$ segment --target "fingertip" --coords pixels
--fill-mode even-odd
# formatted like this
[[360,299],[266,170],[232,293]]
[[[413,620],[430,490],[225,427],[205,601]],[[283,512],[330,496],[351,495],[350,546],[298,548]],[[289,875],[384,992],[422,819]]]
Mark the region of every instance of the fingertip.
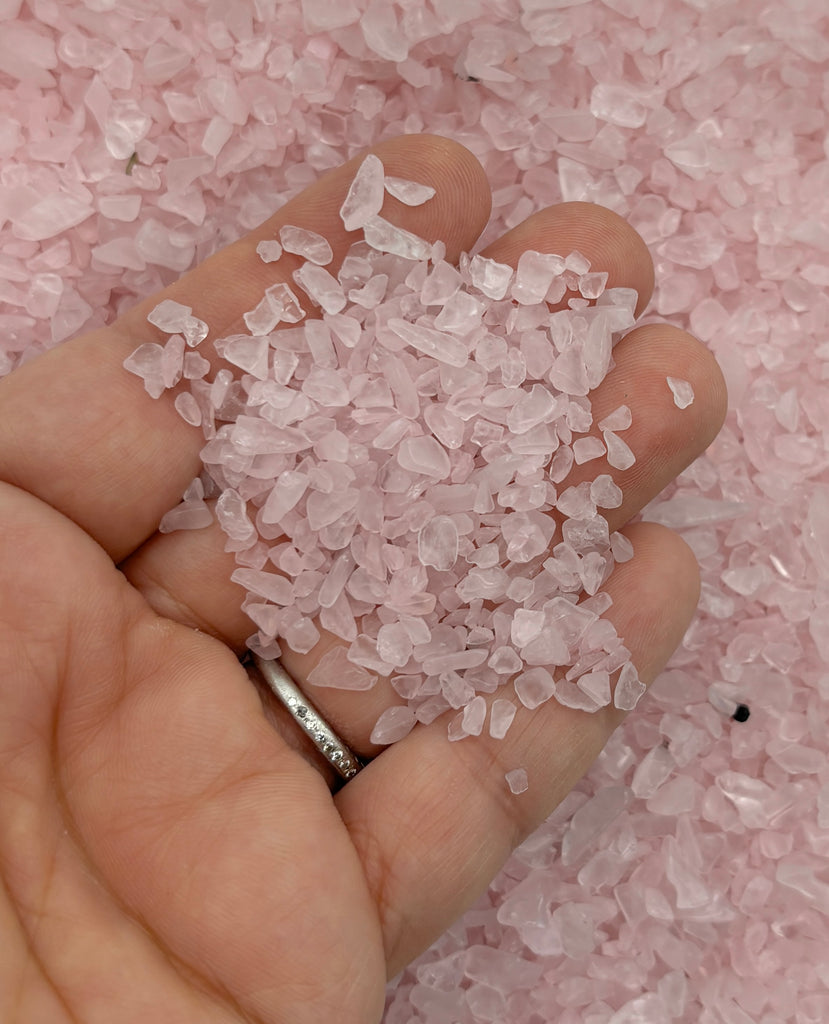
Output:
[[580,252],[590,260],[592,270],[608,272],[607,288],[622,287],[635,289],[638,296],[635,314],[640,315],[650,301],[654,286],[654,264],[646,243],[624,218],[608,208],[585,202],[565,202],[540,210],[515,227],[487,249],[484,255],[515,265],[523,252],[528,249],[565,255],[575,250]]

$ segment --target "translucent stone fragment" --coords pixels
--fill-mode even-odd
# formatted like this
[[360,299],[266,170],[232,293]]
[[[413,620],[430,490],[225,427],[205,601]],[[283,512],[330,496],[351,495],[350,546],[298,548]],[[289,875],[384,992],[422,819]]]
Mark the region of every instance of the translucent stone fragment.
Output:
[[669,376],[665,378],[673,395],[674,403],[679,409],[685,409],[694,402],[694,391],[692,386],[689,381]]
[[459,340],[449,335],[423,325],[409,322],[399,318],[390,318],[387,325],[393,333],[417,350],[437,360],[459,368],[464,367],[468,361],[468,352],[466,346]]
[[472,283],[476,288],[489,298],[499,300],[505,297],[510,286],[514,273],[513,267],[476,254],[471,260],[469,266],[469,271]]
[[284,225],[280,228],[279,237],[284,251],[298,255],[316,265],[324,266],[330,263],[333,258],[332,248],[326,238],[315,232],[292,225]]
[[261,380],[265,380],[269,375],[269,343],[267,337],[243,335],[235,335],[223,339],[219,339],[214,343],[217,354],[239,368]]
[[184,420],[191,425],[197,427],[201,425],[202,421],[202,412],[194,396],[188,392],[183,392],[177,395],[174,404],[176,409]]
[[246,503],[237,491],[231,488],[226,488],[219,497],[216,504],[216,518],[223,531],[233,540],[252,540],[256,535],[256,530],[247,514]]
[[308,483],[308,477],[304,474],[294,471],[286,471],[279,476],[260,513],[262,521],[267,524],[280,522],[289,511],[293,509],[307,489]]
[[632,663],[628,662],[622,668],[614,689],[614,706],[621,710],[629,711],[634,709],[643,695],[646,691],[646,686],[639,679],[637,670]]
[[625,470],[631,467],[635,462],[635,456],[627,444],[612,431],[604,430],[603,435],[607,449],[607,462],[613,467],[621,470]]
[[340,215],[346,231],[352,231],[364,228],[371,219],[378,215],[382,207],[384,196],[384,169],[381,160],[375,154],[368,154],[356,172],[340,210]]
[[505,778],[509,788],[512,793],[517,795],[527,791],[529,787],[527,770],[523,768],[518,768],[505,773]]
[[166,388],[163,371],[164,350],[162,346],[154,343],[146,343],[139,346],[124,360],[123,365],[129,372],[142,378],[145,389],[152,398],[159,398]]
[[584,463],[600,457],[604,455],[606,451],[605,446],[600,439],[593,436],[587,436],[573,441],[572,447],[575,463],[580,465]]
[[158,304],[150,313],[147,318],[150,323],[169,334],[181,333],[189,347],[194,347],[206,338],[208,331],[207,323],[193,316],[191,308],[175,301],[167,299]]
[[397,255],[410,260],[423,260],[428,259],[431,253],[431,245],[423,239],[393,224],[378,215],[367,220],[363,226],[365,240],[373,248],[381,252]]
[[409,206],[419,206],[431,199],[436,193],[435,189],[430,186],[388,175],[384,179],[384,187],[389,194]]
[[475,697],[464,707],[462,715],[462,727],[466,734],[476,736],[481,734],[486,716],[487,710],[486,702],[483,696],[479,695]]
[[493,702],[490,712],[490,719],[489,732],[490,736],[496,739],[504,739],[517,711],[516,705],[510,700],[499,698]]
[[312,263],[306,263],[292,274],[293,279],[325,313],[332,314],[340,313],[347,304],[346,297],[340,284],[327,270]]
[[256,252],[265,263],[271,263],[279,260],[282,254],[282,246],[277,240],[263,240],[258,243],[256,247]]
[[370,735],[370,742],[379,745],[388,745],[403,739],[412,729],[417,721],[415,711],[408,706],[394,706],[383,712],[378,719]]
[[631,784],[631,788],[634,795],[643,799],[650,799],[659,788],[669,777],[676,765],[674,758],[664,744],[659,744],[648,752],[636,768]]
[[448,571],[453,567],[457,559],[459,542],[457,528],[452,518],[448,516],[435,516],[420,529],[418,536],[418,557],[423,566],[430,566],[440,571]]
[[621,405],[616,409],[601,420],[598,424],[599,429],[603,431],[609,430],[615,433],[621,430],[628,429],[632,422],[632,415],[629,407],[625,405]]
[[556,691],[556,684],[551,675],[545,668],[538,666],[520,674],[514,681],[515,692],[522,704],[529,709],[534,709],[551,698]]
[[611,703],[610,676],[608,672],[596,670],[580,676],[577,682],[579,689],[594,701],[598,707],[603,707]]
[[313,686],[354,691],[367,691],[375,685],[378,677],[359,665],[355,664],[348,659],[347,650],[340,645],[334,645],[322,656],[317,664],[308,674],[307,679]]

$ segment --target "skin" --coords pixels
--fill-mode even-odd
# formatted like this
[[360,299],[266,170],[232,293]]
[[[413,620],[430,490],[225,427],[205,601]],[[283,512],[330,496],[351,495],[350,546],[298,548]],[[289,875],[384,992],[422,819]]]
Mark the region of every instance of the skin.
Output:
[[[357,752],[375,759],[333,796],[330,778],[297,729],[253,684],[237,659],[252,626],[239,608],[243,594],[229,579],[233,564],[216,529],[159,535],[155,527],[198,471],[201,434],[178,418],[169,395],[153,402],[120,363],[142,341],[163,340],[145,317],[163,296],[191,305],[217,338],[238,329],[266,286],[288,276],[296,263],[263,264],[254,246],[287,222],[326,234],[339,260],[357,235],[344,233],[337,212],[362,156],[327,174],[259,228],[112,324],[33,360],[0,382],[0,932],[0,1020],[11,1022],[106,1022],[312,1024],[335,1016],[343,1024],[371,1024],[381,1016],[386,981],[423,950],[480,895],[513,849],[567,795],[625,716],[611,707],[592,716],[548,702],[532,713],[521,708],[506,739],[447,743],[443,717],[382,752],[367,739],[380,711],[398,701],[386,680],[359,694],[305,686],[322,711]],[[609,523],[632,538],[636,555],[609,578],[610,616],[646,683],[658,674],[683,636],[699,597],[697,566],[686,544],[662,526],[628,521],[711,442],[723,421],[726,399],[722,375],[705,347],[673,326],[654,324],[633,329],[615,350],[616,366],[592,397],[596,420],[625,401],[635,412],[626,439],[638,458],[633,468],[613,474],[626,496]],[[389,173],[434,185],[437,198],[416,209],[388,197],[382,214],[428,240],[445,239],[449,259],[472,247],[490,215],[490,191],[481,167],[469,151],[437,136],[407,136],[375,146]],[[644,243],[620,217],[595,205],[566,204],[541,211],[491,245],[485,254],[515,264],[524,248],[563,253],[579,248],[613,285],[636,288],[644,309],[653,287],[653,267]],[[326,635],[312,653],[283,657],[299,685],[335,638]],[[674,406],[665,375],[690,380],[697,398],[685,411]],[[504,784],[504,771],[526,766],[531,788],[514,798]]]

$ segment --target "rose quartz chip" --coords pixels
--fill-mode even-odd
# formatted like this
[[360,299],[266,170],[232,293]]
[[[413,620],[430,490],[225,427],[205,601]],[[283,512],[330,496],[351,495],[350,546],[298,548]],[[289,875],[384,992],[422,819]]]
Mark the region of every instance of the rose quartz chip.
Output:
[[489,733],[492,738],[503,739],[506,735],[517,711],[516,705],[509,700],[499,698],[493,701],[490,713]]
[[397,318],[390,318],[387,327],[405,342],[424,354],[455,367],[464,367],[468,361],[467,347],[460,341],[442,332],[417,323],[413,323]]
[[176,409],[181,417],[189,424],[197,427],[201,425],[202,421],[202,412],[196,400],[192,394],[188,392],[183,392],[176,396],[174,403]]
[[415,235],[391,223],[378,215],[370,218],[364,225],[364,236],[367,243],[379,252],[394,254],[410,260],[425,260],[430,256],[431,250],[429,243]]
[[384,179],[384,187],[389,194],[409,206],[419,206],[433,198],[436,192],[433,187],[397,177],[386,175]]
[[[304,318],[305,312],[301,306],[297,297],[287,284],[283,282],[268,287],[265,291],[266,298],[271,308],[278,316],[278,322],[297,323]],[[268,333],[266,332],[253,332],[257,333]]]
[[360,165],[350,186],[340,210],[340,216],[346,231],[354,231],[365,227],[369,220],[379,214],[382,207],[384,196],[384,169],[381,161],[375,154],[368,154]]
[[572,443],[572,448],[575,462],[580,465],[584,463],[600,457],[605,454],[606,450],[605,446],[600,439],[592,436],[589,436],[577,439]]
[[503,299],[506,295],[511,283],[514,273],[513,267],[479,255],[474,255],[470,261],[469,270],[472,284],[487,297],[496,300]]
[[164,350],[162,346],[154,343],[146,343],[141,345],[136,349],[124,360],[123,365],[128,371],[142,378],[145,389],[152,398],[159,398],[166,388],[163,370]]
[[607,462],[613,467],[621,470],[625,470],[631,467],[635,462],[635,456],[627,444],[612,431],[604,430],[603,435],[607,449]]
[[688,381],[681,379],[668,376],[666,380],[673,395],[674,403],[679,409],[685,409],[693,403],[694,399],[694,391],[692,386]]
[[261,518],[264,523],[278,523],[292,510],[305,492],[308,485],[308,478],[305,474],[294,471],[286,471],[278,477],[260,513]]
[[603,431],[608,430],[615,432],[629,428],[632,422],[632,415],[629,407],[625,405],[621,405],[614,410],[598,423],[599,429]]
[[282,254],[282,246],[278,241],[272,240],[263,240],[258,243],[256,247],[256,252],[265,263],[271,263],[279,260]]
[[589,697],[600,707],[608,705],[611,701],[610,675],[607,671],[595,670],[595,671],[581,675],[577,681],[578,688]]
[[215,349],[218,355],[239,368],[261,380],[265,380],[269,373],[269,356],[270,350],[267,337],[263,337],[243,335],[235,335],[215,341]]
[[615,686],[614,695],[614,706],[621,710],[629,711],[634,709],[646,690],[646,686],[640,681],[636,670],[632,663],[628,662],[623,666]]
[[369,672],[364,668],[348,660],[346,648],[335,644],[320,659],[316,665],[307,675],[308,682],[318,687],[357,691],[366,691],[372,688],[377,681],[377,676]]
[[529,787],[527,770],[523,768],[518,768],[505,773],[505,778],[509,788],[513,794],[518,795],[527,791]]
[[280,228],[279,237],[284,251],[299,255],[313,264],[324,266],[330,263],[333,258],[333,253],[330,245],[326,238],[315,232],[292,225],[284,225]]
[[520,674],[514,681],[515,692],[522,704],[530,710],[534,709],[551,698],[556,692],[557,686],[550,673],[544,668],[539,666]]
[[210,363],[197,352],[185,352],[183,359],[183,375],[186,380],[198,380],[203,378],[210,369]]
[[326,314],[338,314],[346,305],[347,299],[338,281],[325,269],[312,263],[306,263],[292,274],[293,279]]
[[181,333],[189,347],[195,347],[206,338],[208,331],[207,324],[192,315],[192,308],[168,299],[158,304],[148,315],[148,321],[166,333],[171,334]]
[[463,729],[467,735],[477,736],[481,734],[486,716],[487,712],[487,707],[486,702],[483,696],[478,695],[470,700],[468,704],[464,707],[462,715],[462,725]]
[[448,516],[436,516],[421,528],[418,535],[418,557],[423,566],[430,566],[440,571],[447,571],[454,566],[458,553],[458,533],[457,528],[452,518]]
[[399,741],[409,734],[418,720],[414,710],[408,706],[394,706],[383,712],[378,719],[370,735],[370,742],[377,745],[388,745]]

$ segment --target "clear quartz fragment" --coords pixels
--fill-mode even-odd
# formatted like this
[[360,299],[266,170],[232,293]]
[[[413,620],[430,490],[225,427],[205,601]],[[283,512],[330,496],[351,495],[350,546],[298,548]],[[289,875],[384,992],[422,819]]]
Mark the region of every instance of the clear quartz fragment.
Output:
[[384,183],[384,169],[381,160],[375,154],[368,154],[362,162],[350,186],[340,210],[340,215],[346,231],[354,231],[364,227],[373,217],[377,216],[382,208],[385,190]]
[[397,318],[390,318],[387,325],[390,330],[405,342],[422,353],[440,361],[459,368],[464,367],[468,361],[468,352],[466,346],[459,340],[432,328]]
[[347,304],[347,299],[339,282],[324,268],[315,264],[306,262],[303,266],[293,273],[293,278],[296,282],[309,296],[316,303],[328,314],[336,314],[341,312]]
[[479,255],[474,255],[470,261],[469,270],[472,284],[487,297],[494,300],[499,300],[505,298],[513,278],[514,272],[513,267]]
[[498,739],[504,739],[517,711],[517,707],[512,701],[500,698],[494,700],[490,712],[490,718],[489,733],[491,737]]
[[607,449],[607,460],[609,464],[616,469],[625,470],[631,467],[635,462],[635,456],[627,444],[612,431],[604,430],[603,435]]
[[397,255],[410,260],[423,260],[428,259],[431,253],[431,245],[423,239],[395,225],[376,214],[363,224],[365,241],[373,248],[381,252]]
[[388,745],[403,739],[412,729],[417,721],[415,711],[407,705],[390,707],[380,715],[370,735],[370,742],[379,745]]
[[316,265],[325,266],[333,260],[333,253],[330,245],[326,238],[315,232],[292,225],[284,225],[280,228],[279,237],[284,251],[298,255]]
[[458,533],[457,528],[452,518],[448,516],[436,516],[421,528],[418,535],[418,557],[423,566],[430,566],[440,571],[448,571],[453,567],[457,559],[458,551]]
[[142,378],[145,389],[152,398],[159,398],[166,388],[164,381],[163,366],[164,351],[162,346],[154,343],[146,343],[139,346],[124,360],[123,365],[128,371]]
[[514,686],[516,694],[523,705],[531,710],[536,708],[551,698],[556,692],[556,684],[548,671],[540,665],[523,672],[515,679]]
[[674,403],[679,409],[685,409],[693,403],[694,399],[694,391],[692,385],[688,381],[678,378],[667,376],[666,381],[673,395]]
[[271,263],[279,260],[282,254],[282,246],[277,240],[261,240],[256,247],[256,252],[265,263]]
[[375,685],[378,677],[359,665],[355,664],[348,659],[347,651],[342,645],[334,645],[322,656],[316,665],[307,675],[308,682],[315,686],[320,687],[354,691],[367,691]]
[[518,768],[505,773],[505,778],[509,788],[512,793],[517,795],[527,791],[529,787],[527,770],[523,768]]
[[419,206],[435,196],[436,190],[430,186],[400,178],[386,175],[384,179],[384,187],[389,194],[409,206]]
[[622,668],[614,690],[614,704],[617,709],[628,711],[633,710],[646,690],[645,685],[640,681],[636,670],[632,663],[628,662]]

